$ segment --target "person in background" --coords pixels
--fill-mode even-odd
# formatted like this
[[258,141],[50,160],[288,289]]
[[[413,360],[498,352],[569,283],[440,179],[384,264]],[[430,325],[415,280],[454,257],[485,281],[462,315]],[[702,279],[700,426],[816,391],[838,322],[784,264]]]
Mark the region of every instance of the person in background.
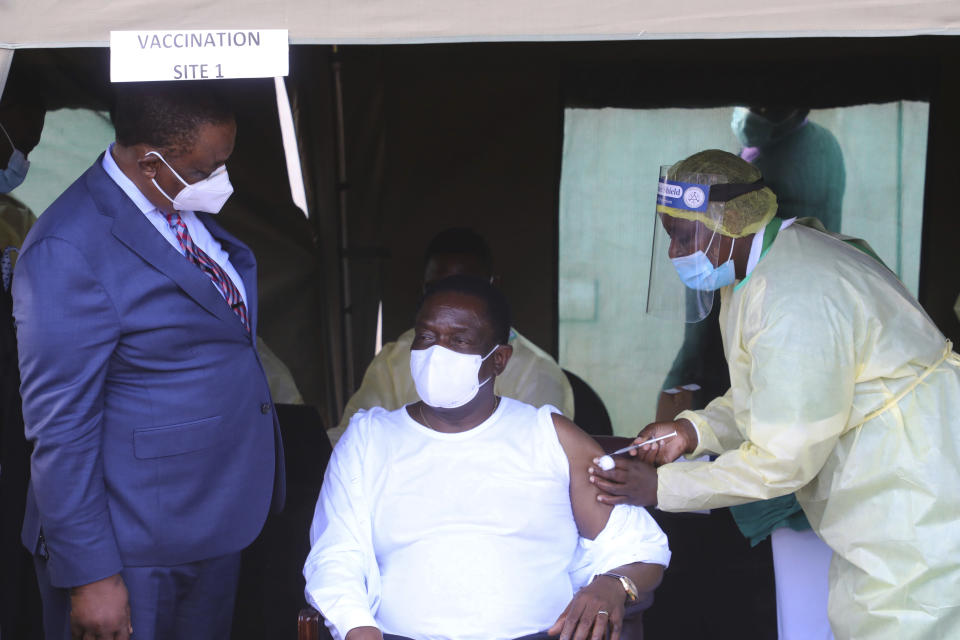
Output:
[[251,251],[219,226],[215,216],[232,192],[225,164],[233,151],[237,127],[230,109],[214,84],[158,83],[118,85],[113,115],[117,141],[39,217],[22,248],[13,288],[26,434],[34,445],[22,542],[33,555],[43,603],[46,639],[109,638],[117,640],[228,639],[242,549],[257,538],[271,505],[278,510],[284,501],[283,455],[276,415],[255,343],[257,320],[256,262]]
[[301,405],[305,404],[301,393],[289,368],[269,347],[261,337],[257,335],[257,350],[267,378],[273,402],[277,404],[284,404]]
[[27,75],[14,69],[0,98],[0,568],[0,637],[33,640],[41,637],[41,610],[31,556],[19,542],[24,513],[29,473],[30,448],[25,438],[19,391],[20,382],[15,332],[10,291],[18,252],[30,228],[36,220],[32,211],[12,194],[26,178],[29,165],[28,156],[40,140],[45,117],[45,106],[39,90],[28,82]]
[[603,453],[597,443],[551,405],[536,407],[495,393],[495,379],[507,369],[513,348],[509,342],[510,312],[504,295],[486,280],[459,275],[431,283],[417,313],[409,365],[420,400],[392,411],[377,407],[356,412],[328,465],[310,532],[312,548],[304,566],[307,600],[322,613],[336,640],[380,640],[385,637],[479,640],[570,638],[600,640],[609,629],[613,640],[618,639],[626,605],[648,601],[671,557],[665,536],[645,509],[625,505],[612,508],[599,502],[585,470],[592,458]]
[[739,156],[760,169],[766,183],[777,196],[778,206],[777,216],[782,219],[816,217],[830,232],[841,233],[842,209],[846,175],[842,150],[835,136],[826,128],[808,120],[809,108],[771,105],[767,106],[735,107],[731,118],[731,129],[743,147]]
[[0,255],[0,265],[4,290],[9,290],[17,253],[36,217],[26,205],[10,194],[25,181],[29,167],[28,155],[39,142],[46,114],[42,98],[35,90],[18,82],[12,76],[0,100]]
[[[509,341],[513,349],[510,367],[496,379],[496,393],[539,407],[548,404],[558,407],[567,417],[574,418],[573,391],[563,371],[553,358],[511,327]],[[378,406],[389,410],[393,410],[417,400],[418,396],[409,369],[410,349],[415,333],[411,328],[391,343],[385,344],[367,368],[360,387],[347,403],[339,426],[327,432],[335,444],[357,411]],[[450,228],[439,233],[430,241],[424,254],[423,286],[448,276],[460,274],[475,276],[496,284],[491,250],[484,239],[472,230],[464,228]]]
[[[592,471],[604,502],[656,505],[662,510],[681,511],[728,506],[795,493],[814,530],[832,550],[828,612],[833,634],[841,640],[960,638],[960,566],[957,551],[960,540],[960,454],[960,356],[894,274],[862,245],[797,221],[775,219],[776,200],[754,166],[727,152],[709,149],[672,166],[667,179],[682,190],[685,182],[710,191],[703,212],[662,197],[658,201],[658,232],[669,235],[669,255],[682,282],[710,302],[719,289],[723,338],[732,388],[701,411],[684,411],[673,421],[646,426],[637,441],[676,431],[678,437],[641,448],[635,464],[621,459],[613,472]],[[673,463],[678,457],[715,453],[714,461]],[[654,472],[644,461],[662,465]]]

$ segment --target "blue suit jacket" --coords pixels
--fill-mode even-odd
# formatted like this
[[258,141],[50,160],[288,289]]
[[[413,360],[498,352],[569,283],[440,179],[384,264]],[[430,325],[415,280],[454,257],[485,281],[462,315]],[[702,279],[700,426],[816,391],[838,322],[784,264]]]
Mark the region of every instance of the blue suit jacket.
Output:
[[47,564],[54,587],[81,585],[117,573],[124,566],[165,566],[214,557],[242,549],[258,535],[273,499],[276,509],[283,503],[283,459],[279,431],[266,378],[253,342],[257,324],[256,264],[252,252],[206,214],[197,215],[228,253],[246,288],[252,331],[249,335],[207,275],[175,250],[109,176],[98,161],[51,205],[31,230],[18,259],[14,292],[26,434],[36,444],[31,461],[32,476],[22,540],[35,553],[42,530],[49,559]]

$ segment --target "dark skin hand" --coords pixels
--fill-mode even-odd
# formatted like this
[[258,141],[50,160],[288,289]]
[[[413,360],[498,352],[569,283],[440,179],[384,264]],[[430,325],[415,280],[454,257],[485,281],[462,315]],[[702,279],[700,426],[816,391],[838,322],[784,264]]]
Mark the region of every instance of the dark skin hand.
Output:
[[611,640],[618,638],[621,632],[625,606],[624,589],[616,579],[605,576],[600,576],[590,584],[581,589],[571,601],[551,628],[546,631],[550,635],[559,635],[560,640],[602,640],[609,625],[611,633]]
[[101,580],[85,585],[74,587],[70,590],[71,610],[70,618],[71,626],[71,635],[74,640],[129,640],[133,634],[127,589],[120,575],[116,574]]
[[[551,628],[546,631],[550,635],[559,635],[560,640],[602,640],[606,631],[610,631],[609,640],[619,640],[625,611],[626,594],[619,580],[610,576],[600,575],[578,592]],[[612,572],[631,577],[638,589],[640,598],[643,598],[660,584],[663,574],[663,567],[656,564],[635,563],[615,568]]]
[[343,639],[346,640],[383,640],[382,632],[376,627],[366,626],[352,628]]
[[648,464],[660,465],[675,461],[677,458],[694,452],[698,444],[696,432],[691,422],[685,418],[677,421],[655,422],[647,425],[638,435],[634,442],[636,444],[675,432],[676,436],[635,449],[628,453],[633,456]]
[[677,436],[630,451],[628,456],[614,456],[615,468],[605,472],[596,464],[589,467],[590,481],[602,492],[597,499],[606,504],[614,505],[623,503],[639,506],[656,506],[657,500],[658,476],[654,465],[666,464],[694,451],[698,443],[695,430],[689,420],[684,419],[677,421],[652,423],[643,429],[635,440],[636,444],[677,431]]

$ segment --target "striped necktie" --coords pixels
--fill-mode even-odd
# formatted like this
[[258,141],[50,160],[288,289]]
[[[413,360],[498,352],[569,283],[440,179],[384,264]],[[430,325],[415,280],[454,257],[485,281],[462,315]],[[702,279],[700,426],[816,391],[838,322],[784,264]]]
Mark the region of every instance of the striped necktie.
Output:
[[182,249],[184,250],[186,257],[202,271],[207,274],[221,293],[226,301],[237,315],[249,333],[251,329],[246,306],[235,284],[222,268],[192,241],[187,228],[178,212],[163,213],[170,227],[174,232]]

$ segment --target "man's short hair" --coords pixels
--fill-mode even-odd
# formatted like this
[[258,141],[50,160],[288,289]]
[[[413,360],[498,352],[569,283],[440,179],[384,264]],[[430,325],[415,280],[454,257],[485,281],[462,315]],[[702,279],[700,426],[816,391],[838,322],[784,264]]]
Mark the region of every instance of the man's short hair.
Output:
[[19,65],[15,63],[11,65],[7,81],[0,95],[0,108],[8,108],[16,106],[41,109],[45,109],[45,99],[43,87],[33,71],[24,65]]
[[[42,133],[46,110],[45,98],[43,88],[33,72],[25,65],[19,65],[15,63],[11,66],[10,75],[0,97],[0,124],[3,124],[15,147],[25,154],[29,154],[38,144]],[[6,149],[8,143],[1,132],[0,149]],[[5,158],[0,162],[6,162]]]
[[192,81],[188,82],[165,82],[119,83],[115,89],[115,101],[112,116],[117,142],[124,146],[145,144],[177,154],[189,150],[199,127],[204,124],[221,124],[234,121],[233,113],[221,91],[210,82]]
[[437,294],[447,292],[453,292],[476,297],[485,303],[487,318],[493,332],[493,337],[497,344],[505,344],[509,342],[511,322],[511,314],[509,304],[503,293],[486,280],[467,275],[459,274],[438,280],[427,285],[417,309],[419,313],[428,298]]
[[425,251],[423,261],[425,267],[434,256],[446,254],[465,254],[475,256],[486,269],[488,274],[492,274],[493,268],[492,251],[483,237],[473,230],[468,228],[457,227],[444,230],[432,238]]

